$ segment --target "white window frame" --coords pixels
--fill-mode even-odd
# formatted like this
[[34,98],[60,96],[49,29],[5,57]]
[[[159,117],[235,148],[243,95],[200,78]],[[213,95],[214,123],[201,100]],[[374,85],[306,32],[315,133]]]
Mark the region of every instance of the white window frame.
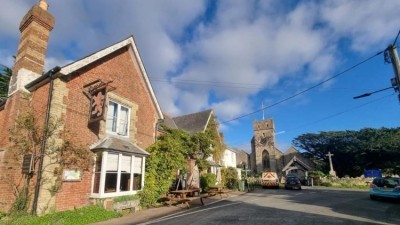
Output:
[[[107,124],[108,126],[109,112],[111,111],[107,110],[106,123],[106,133],[122,136],[127,137],[129,137],[130,124],[131,108],[131,107],[114,100],[109,100],[107,104],[109,110],[109,107],[110,103],[113,103],[117,105],[117,118],[115,131],[112,131],[112,129],[108,129]],[[128,109],[127,116],[127,128],[126,135],[125,135],[118,133],[120,124],[121,114],[121,108],[123,107]]]
[[[94,166],[93,170],[91,190],[90,198],[105,198],[121,196],[128,195],[136,194],[143,189],[144,185],[145,171],[145,157],[143,156],[136,155],[119,152],[103,151],[102,154],[102,160],[100,174],[99,188],[98,193],[93,193],[93,189],[95,182],[95,172],[96,168]],[[122,156],[131,155],[131,164],[130,169],[131,167],[130,180],[130,190],[126,191],[121,191],[118,187],[115,192],[106,193],[104,189],[105,189],[106,170],[107,166],[107,160],[109,154],[118,154],[118,160],[117,183],[117,187],[121,186],[120,181],[121,183],[121,166]],[[141,175],[141,190],[133,190],[134,169],[135,157],[142,158]]]

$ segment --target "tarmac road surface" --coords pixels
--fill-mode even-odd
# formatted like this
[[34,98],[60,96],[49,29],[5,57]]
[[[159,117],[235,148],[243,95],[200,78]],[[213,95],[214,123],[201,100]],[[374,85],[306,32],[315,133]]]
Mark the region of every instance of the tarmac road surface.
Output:
[[257,189],[253,192],[240,195],[202,207],[199,207],[145,222],[140,224],[186,225],[189,224],[200,225],[205,224],[226,225],[239,224],[243,225],[266,224],[294,224],[298,225],[305,224],[321,224],[325,225],[336,224],[400,224],[400,203],[397,201],[371,201],[367,191],[357,191],[326,189],[312,189],[307,187],[300,191],[296,190],[273,189]]

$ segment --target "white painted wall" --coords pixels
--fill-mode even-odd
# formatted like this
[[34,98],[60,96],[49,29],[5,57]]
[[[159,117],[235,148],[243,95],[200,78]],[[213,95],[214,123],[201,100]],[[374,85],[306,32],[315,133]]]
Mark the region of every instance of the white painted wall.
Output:
[[236,152],[233,151],[229,149],[225,149],[222,156],[223,166],[226,168],[231,167],[236,168]]

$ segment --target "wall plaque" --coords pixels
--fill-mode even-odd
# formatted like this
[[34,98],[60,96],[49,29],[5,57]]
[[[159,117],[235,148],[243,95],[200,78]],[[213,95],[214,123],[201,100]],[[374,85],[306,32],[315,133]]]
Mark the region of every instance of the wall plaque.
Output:
[[77,169],[65,169],[63,173],[63,180],[66,181],[80,181],[81,179],[81,171]]

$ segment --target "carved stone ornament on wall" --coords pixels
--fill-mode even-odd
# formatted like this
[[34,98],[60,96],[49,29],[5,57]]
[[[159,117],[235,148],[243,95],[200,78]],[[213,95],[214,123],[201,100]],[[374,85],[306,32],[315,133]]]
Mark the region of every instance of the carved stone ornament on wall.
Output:
[[269,141],[269,138],[261,136],[260,136],[256,138],[256,145],[261,146],[266,146]]

